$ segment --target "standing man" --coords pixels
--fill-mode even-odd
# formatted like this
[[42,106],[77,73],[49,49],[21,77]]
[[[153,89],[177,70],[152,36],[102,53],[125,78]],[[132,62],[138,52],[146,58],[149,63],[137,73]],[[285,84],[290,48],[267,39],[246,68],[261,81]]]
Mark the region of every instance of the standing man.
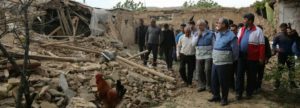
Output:
[[[234,61],[233,66],[233,70],[230,74],[230,89],[231,87],[234,91],[235,87],[235,75],[236,77],[235,73],[236,74],[238,69],[238,65],[237,61],[238,60]],[[236,36],[237,36],[238,30],[238,28],[236,24],[232,24],[230,25],[230,29],[235,35]]]
[[[140,53],[141,52],[145,50],[145,39],[147,30],[147,26],[144,25],[144,20],[142,19],[139,20],[139,25],[136,29],[135,34],[135,43],[138,44],[139,48]],[[141,59],[143,60],[144,59],[144,55],[145,54],[141,55]]]
[[286,23],[282,23],[280,26],[281,32],[277,34],[278,35],[274,38],[272,46],[273,54],[274,56],[277,52],[278,54],[278,73],[276,73],[280,75],[277,75],[275,83],[275,87],[277,90],[280,86],[280,80],[283,69],[285,65],[287,65],[289,74],[289,79],[290,87],[293,88],[297,88],[297,86],[294,81],[295,75],[294,76],[295,68],[295,61],[294,54],[292,50],[292,45],[293,45],[295,41],[292,37],[291,35],[288,35],[287,30],[288,25]]
[[162,40],[160,47],[162,50],[165,56],[165,62],[166,60],[168,70],[171,71],[172,69],[172,61],[173,63],[172,56],[172,52],[176,45],[175,41],[174,32],[169,29],[169,25],[168,24],[164,24],[164,31],[161,32],[161,42]]
[[[237,59],[238,55],[238,49],[237,38],[234,34],[234,33],[229,30],[229,23],[228,19],[222,18],[220,18],[217,23],[216,31],[217,30],[218,31],[216,34],[212,56],[213,60],[213,67],[211,75],[212,80],[212,89],[213,97],[207,101],[212,102],[219,102],[221,99],[221,105],[224,106],[228,104],[229,81],[229,75],[233,70],[232,66],[233,62]],[[222,98],[220,95],[220,86],[222,93]]]
[[187,25],[183,23],[183,24],[180,25],[180,30],[179,34],[177,34],[175,39],[176,43],[177,45],[178,43],[178,42],[180,38],[180,37],[184,35],[184,30],[186,26]]
[[213,33],[207,29],[207,25],[205,21],[206,20],[200,19],[201,20],[197,21],[197,25],[199,28],[198,32],[198,36],[196,38],[195,37],[193,42],[196,47],[195,46],[196,52],[196,73],[198,77],[198,83],[199,85],[198,92],[200,92],[207,90],[205,89],[210,90],[211,88],[211,76],[212,58],[212,53],[213,45],[212,47],[213,37],[214,33]]
[[238,26],[236,24],[232,24],[231,26],[230,24],[230,29],[237,37],[238,30]]
[[156,22],[154,18],[153,20],[152,18],[150,27],[148,27],[146,34],[145,43],[147,48],[149,52],[145,54],[144,65],[147,65],[147,62],[149,58],[150,53],[152,52],[153,56],[153,61],[152,66],[155,67],[157,66],[157,57],[158,51],[159,39],[161,30],[156,24]]
[[[180,25],[180,33],[176,35],[175,39],[176,45],[176,47],[178,43],[180,38],[184,35],[184,30],[186,26],[187,25],[183,23],[183,24]],[[175,61],[177,61],[177,55],[176,54],[177,50],[178,50],[180,49],[175,48],[174,55],[175,55],[174,58],[175,56]],[[179,51],[179,52],[180,52],[181,51]]]
[[265,41],[262,30],[254,25],[254,21],[255,17],[252,13],[249,13],[244,15],[244,22],[245,26],[240,29],[238,33],[238,38],[240,53],[239,52],[238,69],[236,82],[237,88],[236,86],[237,97],[236,95],[237,100],[238,100],[242,99],[242,95],[244,90],[244,85],[245,73],[247,73],[247,86],[246,91],[248,100],[250,98],[251,98],[256,87],[257,83],[257,73],[259,70],[259,65],[264,63],[265,57]]
[[[264,76],[265,65],[267,64],[272,55],[271,49],[268,37],[264,36],[265,42],[265,62],[263,64],[259,64],[259,70],[257,74],[257,85],[255,90],[256,92],[260,92],[261,90],[262,81]],[[263,32],[263,27],[261,25],[257,25],[257,27],[259,27]]]
[[[186,84],[187,86],[191,86],[192,84],[193,74],[195,67],[195,47],[192,42],[193,42],[193,37],[191,35],[191,29],[190,27],[186,27],[185,30],[185,35],[182,36],[179,41],[177,47],[177,58],[180,59],[180,66],[179,71],[181,76],[183,80]],[[189,72],[186,72],[186,65],[187,67],[187,71]]]

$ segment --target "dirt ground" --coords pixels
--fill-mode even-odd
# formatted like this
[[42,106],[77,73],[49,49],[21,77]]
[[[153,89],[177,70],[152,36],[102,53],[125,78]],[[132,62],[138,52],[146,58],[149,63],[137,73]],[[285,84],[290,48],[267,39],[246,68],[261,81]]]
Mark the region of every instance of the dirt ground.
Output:
[[[177,89],[175,92],[175,97],[170,100],[168,100],[164,102],[158,106],[152,107],[155,108],[300,108],[300,105],[298,104],[299,100],[299,96],[293,94],[283,93],[283,96],[279,96],[277,92],[275,92],[271,81],[264,81],[263,84],[263,90],[259,93],[254,95],[253,98],[248,100],[244,99],[240,101],[236,101],[235,96],[235,92],[232,90],[230,90],[229,95],[229,105],[228,105],[224,107],[219,104],[221,103],[212,103],[207,101],[212,97],[211,93],[207,91],[201,92],[197,92],[196,81],[193,82],[193,86],[192,88],[188,87],[182,87],[182,82],[180,77],[179,76],[178,67],[179,69],[179,63],[176,63],[172,66],[176,67],[174,69],[174,74],[176,74],[177,86],[176,84]],[[267,73],[270,72],[270,68],[269,64],[266,69]],[[270,64],[274,65],[275,59],[272,59]]]
[[[173,99],[170,101],[165,102],[160,106],[154,108],[220,108],[222,107],[223,108],[219,103],[213,103],[206,101],[212,96],[211,93],[207,92],[200,92],[202,93],[197,92],[195,88],[188,88],[184,87],[186,88],[179,88],[178,92],[177,90],[178,96]],[[229,97],[229,105],[225,107],[224,108],[280,108],[277,103],[268,100],[261,95],[257,95],[252,98],[254,99],[246,100],[238,101],[240,102],[235,101],[235,96],[233,92],[230,92]]]

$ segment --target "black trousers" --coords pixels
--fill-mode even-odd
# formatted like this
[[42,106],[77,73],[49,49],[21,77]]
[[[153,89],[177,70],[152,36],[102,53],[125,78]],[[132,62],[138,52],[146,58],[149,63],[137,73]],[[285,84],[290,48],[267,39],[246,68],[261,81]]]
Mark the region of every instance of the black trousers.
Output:
[[[191,85],[192,84],[193,74],[195,67],[195,62],[196,60],[195,55],[186,55],[180,54],[180,68],[179,70],[182,80],[189,85]],[[186,70],[186,66],[187,68],[187,73]]]
[[256,89],[257,89],[261,88],[262,82],[264,76],[265,64],[259,64],[259,69],[257,73],[257,84]]
[[238,70],[238,61],[234,61],[233,65],[232,66],[232,71],[230,72],[229,81],[230,81],[229,86],[230,88],[235,89],[235,84],[236,80],[235,82],[236,76],[236,74]]
[[152,52],[153,56],[153,61],[152,66],[157,66],[157,61],[158,49],[158,45],[156,44],[149,44],[148,43],[147,48],[149,52],[145,54],[144,65],[147,65],[147,62],[149,58],[150,53]]
[[[230,81],[229,83],[230,75],[229,73],[233,71],[232,66],[232,64],[221,65],[217,65],[213,64],[211,76],[211,82],[212,80],[211,84],[213,96],[213,98],[221,98],[224,100],[227,100],[228,98],[229,87]],[[222,97],[220,95],[220,89],[221,87]]]
[[165,58],[165,59],[168,69],[172,68],[173,59],[172,54],[173,52],[173,48],[171,47],[162,47]]
[[[139,51],[141,52],[145,50],[145,45],[141,44],[139,44]],[[143,54],[140,56],[143,61],[144,59],[145,54]]]
[[247,80],[247,84],[246,88],[247,96],[252,96],[255,89],[257,85],[257,73],[259,69],[259,61],[253,61],[247,60],[247,58],[245,55],[244,57],[240,57],[238,61],[238,70],[236,76],[236,89],[237,95],[242,96],[244,90],[245,74],[246,72]]

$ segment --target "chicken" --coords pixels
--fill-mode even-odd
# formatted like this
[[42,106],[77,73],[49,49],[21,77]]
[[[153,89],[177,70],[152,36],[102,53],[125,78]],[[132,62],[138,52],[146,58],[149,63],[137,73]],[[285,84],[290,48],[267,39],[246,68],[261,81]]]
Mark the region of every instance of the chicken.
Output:
[[101,99],[104,104],[106,108],[116,108],[119,103],[120,103],[126,92],[127,91],[125,87],[122,85],[120,80],[117,80],[116,86],[115,88],[111,88],[109,84],[103,79],[103,75],[101,74],[97,74],[96,77],[97,92],[97,96]]

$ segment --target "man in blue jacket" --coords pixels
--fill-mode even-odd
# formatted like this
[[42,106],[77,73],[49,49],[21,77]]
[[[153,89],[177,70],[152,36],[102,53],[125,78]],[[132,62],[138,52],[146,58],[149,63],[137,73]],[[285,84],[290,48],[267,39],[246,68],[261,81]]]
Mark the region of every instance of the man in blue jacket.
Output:
[[[211,75],[212,74],[211,79],[212,77],[212,89],[213,97],[207,101],[214,102],[216,102],[221,101],[221,105],[224,106],[228,104],[229,81],[230,76],[230,72],[234,71],[233,70],[232,66],[234,61],[238,59],[238,54],[239,54],[237,38],[233,32],[228,29],[229,25],[229,23],[228,19],[222,18],[220,18],[217,23],[216,26],[216,30],[218,31],[216,34],[215,39],[212,56],[213,60],[213,67]],[[222,93],[222,98],[220,95],[220,86]]]
[[207,29],[207,25],[208,26],[205,20],[201,19],[197,21],[198,31],[198,35],[194,40],[193,42],[196,47],[195,46],[196,52],[196,74],[198,77],[198,82],[199,86],[198,91],[199,92],[212,89],[211,88],[211,76],[212,58],[212,53],[213,45],[212,47],[214,33]]

